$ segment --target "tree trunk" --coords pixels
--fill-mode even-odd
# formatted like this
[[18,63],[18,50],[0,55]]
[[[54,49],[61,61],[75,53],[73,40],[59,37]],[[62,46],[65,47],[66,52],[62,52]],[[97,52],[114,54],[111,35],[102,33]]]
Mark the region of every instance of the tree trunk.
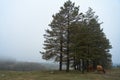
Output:
[[60,58],[59,67],[59,71],[62,71],[62,51],[60,54]]
[[82,59],[82,72],[84,75],[85,64],[84,63],[84,59]]
[[69,72],[69,67],[70,63],[69,56],[69,44],[70,40],[69,35],[70,37],[69,28],[69,23],[70,25],[69,20],[69,11],[68,14],[68,22],[67,35],[67,53],[66,51],[67,55],[67,61],[66,72]]
[[62,59],[63,55],[62,57],[63,47],[63,39],[62,41],[63,38],[61,33],[61,37],[60,40],[61,38],[60,43],[60,60],[59,67],[59,71],[62,71]]
[[73,66],[75,71],[76,69],[76,62],[75,55],[73,59],[74,61]]
[[89,72],[89,60],[87,60],[86,64],[87,72]]
[[69,53],[67,51],[67,61],[66,68],[66,72],[69,72],[69,63],[70,65],[69,60]]
[[97,65],[95,60],[93,60],[93,70],[96,70],[96,67]]

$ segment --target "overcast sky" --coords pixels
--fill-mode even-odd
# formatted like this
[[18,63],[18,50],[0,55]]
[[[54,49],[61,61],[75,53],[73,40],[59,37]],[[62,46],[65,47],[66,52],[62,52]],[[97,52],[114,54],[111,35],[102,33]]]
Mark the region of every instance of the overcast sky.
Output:
[[[58,12],[59,11],[61,6],[63,6],[64,2],[66,2],[66,0],[0,0],[0,58],[11,58],[15,59],[19,61],[28,61],[37,62],[41,62],[45,61],[43,59],[42,61],[41,54],[38,52],[44,50],[42,49],[44,40],[43,34],[45,33],[45,29],[49,28],[48,24],[50,23],[52,19],[52,15]],[[120,9],[120,0],[72,0],[70,1],[75,2],[76,6],[80,5],[80,12],[84,12],[88,10],[88,7],[91,7],[96,13],[94,14],[98,15],[101,22],[105,22],[100,26],[104,29],[104,32],[109,40],[110,40],[111,44],[113,47],[111,50],[112,57],[113,63],[120,63],[120,36],[117,34],[120,34]]]

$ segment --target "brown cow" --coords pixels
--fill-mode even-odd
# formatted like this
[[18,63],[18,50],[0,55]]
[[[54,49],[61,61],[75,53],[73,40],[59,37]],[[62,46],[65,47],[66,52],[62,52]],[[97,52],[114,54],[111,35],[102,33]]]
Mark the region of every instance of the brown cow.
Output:
[[94,70],[93,65],[89,65],[87,69],[88,69],[89,72],[93,72]]
[[104,74],[105,72],[104,68],[100,65],[97,65],[97,70],[98,72],[102,71]]

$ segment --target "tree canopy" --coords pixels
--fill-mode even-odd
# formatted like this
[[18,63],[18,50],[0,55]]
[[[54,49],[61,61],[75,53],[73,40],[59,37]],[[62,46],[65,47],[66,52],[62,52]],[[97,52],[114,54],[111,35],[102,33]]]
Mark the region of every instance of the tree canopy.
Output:
[[62,7],[61,6],[59,12],[52,16],[53,18],[52,22],[49,25],[50,27],[51,28],[46,30],[46,34],[44,34],[45,39],[44,44],[44,52],[41,52],[43,56],[43,59],[50,60],[48,59],[52,59],[55,61],[59,62],[60,66],[59,65],[59,70],[62,70],[62,65],[65,64],[66,64],[66,69],[67,73],[69,71],[69,67],[74,67],[75,70],[80,70],[80,67],[84,72],[84,69],[88,69],[85,67],[88,67],[91,63],[94,67],[98,64],[100,64],[106,67],[111,64],[111,55],[109,52],[112,47],[110,44],[109,39],[107,39],[105,34],[100,26],[101,26],[101,22],[100,24],[99,21],[98,17],[92,9],[90,7],[86,13],[80,12],[79,11],[79,6],[76,7],[74,2],[73,4],[70,0],[67,1],[66,1]]

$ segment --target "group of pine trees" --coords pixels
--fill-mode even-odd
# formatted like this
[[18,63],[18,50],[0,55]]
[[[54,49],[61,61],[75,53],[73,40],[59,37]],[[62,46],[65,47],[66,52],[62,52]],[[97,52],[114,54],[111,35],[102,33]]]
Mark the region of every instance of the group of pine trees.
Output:
[[52,22],[49,25],[50,27],[51,28],[46,30],[46,34],[44,34],[45,41],[44,42],[44,49],[45,51],[40,53],[43,55],[43,59],[48,60],[52,59],[57,62],[59,62],[59,68],[60,72],[62,69],[62,65],[66,64],[66,71],[68,72],[70,67],[72,67],[76,70],[80,70],[84,71],[90,65],[92,65],[95,69],[96,65],[100,64],[104,67],[108,67],[111,63],[111,54],[109,53],[109,49],[111,49],[111,46],[108,39],[106,37],[104,33],[102,28],[100,27],[101,23],[98,22],[98,16],[96,16],[94,11],[93,11],[90,7],[86,13],[79,12],[79,6],[76,7],[74,2],[73,4],[70,0],[69,0],[64,3],[63,7],[60,7],[60,11],[51,17],[53,17],[53,18]]

